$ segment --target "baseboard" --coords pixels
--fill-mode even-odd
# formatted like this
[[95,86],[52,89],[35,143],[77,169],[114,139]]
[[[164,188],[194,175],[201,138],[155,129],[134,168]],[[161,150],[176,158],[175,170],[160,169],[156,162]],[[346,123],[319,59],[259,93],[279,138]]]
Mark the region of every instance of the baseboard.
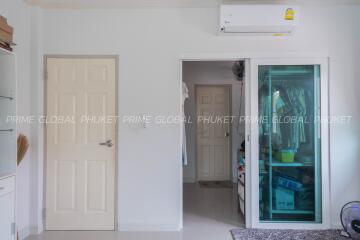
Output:
[[23,240],[27,238],[28,236],[32,235],[36,235],[41,233],[42,231],[42,229],[40,229],[36,226],[29,226],[19,229],[18,230],[18,234],[19,240]]
[[118,231],[127,232],[127,231],[132,232],[134,231],[139,232],[166,232],[179,231],[181,230],[180,226],[176,224],[172,225],[166,224],[151,224],[147,225],[143,224],[119,224],[118,229]]
[[343,229],[343,226],[340,224],[332,224],[331,227],[332,229],[336,229],[341,230]]
[[183,183],[195,183],[196,181],[196,179],[191,177],[184,177],[183,179]]
[[29,236],[30,236],[30,233],[31,231],[29,226],[19,229],[18,230],[18,238],[19,240],[23,240]]

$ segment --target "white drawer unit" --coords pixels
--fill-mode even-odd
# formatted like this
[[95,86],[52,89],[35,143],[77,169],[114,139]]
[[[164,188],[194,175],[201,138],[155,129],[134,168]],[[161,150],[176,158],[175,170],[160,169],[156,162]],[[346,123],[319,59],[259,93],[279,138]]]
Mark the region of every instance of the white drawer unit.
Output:
[[1,240],[15,240],[15,177],[14,176],[0,179],[0,234]]
[[15,54],[0,47],[0,154],[0,232],[0,240],[16,240],[15,207],[15,187],[15,177],[17,166],[17,127],[15,121],[8,121],[8,116],[17,116],[16,103],[16,58]]

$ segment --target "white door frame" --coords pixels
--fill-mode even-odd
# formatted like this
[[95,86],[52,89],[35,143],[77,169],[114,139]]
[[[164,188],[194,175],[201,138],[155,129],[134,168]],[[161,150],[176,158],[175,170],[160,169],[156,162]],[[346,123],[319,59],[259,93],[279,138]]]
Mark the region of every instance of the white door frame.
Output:
[[[254,206],[251,208],[252,222],[251,224],[253,228],[282,229],[330,229],[330,180],[329,175],[330,171],[329,152],[329,125],[321,122],[321,177],[322,199],[322,223],[296,223],[288,222],[285,224],[281,224],[273,222],[259,222],[259,167],[258,160],[259,153],[258,149],[259,143],[259,137],[258,121],[252,121],[251,136],[251,157],[252,155],[251,164],[251,179],[252,185],[251,198]],[[328,119],[329,114],[328,97],[329,96],[328,91],[328,58],[255,58],[251,60],[251,84],[250,88],[251,94],[251,117],[258,117],[258,65],[320,65],[321,97],[320,101],[321,105],[321,119]]]
[[[46,54],[43,58],[44,79],[43,92],[43,116],[47,116],[47,60],[50,58],[78,59],[114,59],[115,61],[115,115],[118,116],[118,93],[119,65],[119,55],[68,55]],[[42,193],[42,205],[43,209],[42,211],[43,215],[43,219],[41,231],[45,229],[46,219],[46,179],[47,159],[46,155],[47,145],[47,129],[44,123],[42,136],[43,140],[43,150],[42,154],[43,158],[42,175],[42,187],[41,185]],[[115,159],[114,192],[115,199],[114,200],[114,231],[118,231],[118,166],[118,124],[116,121],[115,126],[115,141],[116,143],[114,147],[115,149]]]
[[[195,84],[194,87],[195,95],[195,99],[197,99],[197,88],[202,87],[221,87],[225,88],[229,90],[229,100],[228,98],[229,104],[229,114],[233,115],[232,108],[232,85],[228,84],[208,84],[204,83],[206,84]],[[230,127],[229,146],[229,164],[228,166],[230,170],[229,177],[229,181],[233,181],[232,162],[233,158],[232,149],[233,138],[232,133],[232,124],[230,121],[229,129]],[[196,135],[195,146],[195,155],[196,157],[195,162],[195,177],[196,181],[199,181],[198,172],[198,161],[197,156],[198,150],[197,137]],[[197,115],[197,103],[195,100],[195,115]],[[198,129],[196,123],[195,129],[197,134]]]
[[[183,70],[183,62],[192,61],[232,61],[245,60],[245,86],[244,90],[245,96],[245,114],[246,116],[250,115],[250,101],[248,100],[249,96],[250,84],[250,59],[245,56],[241,56],[237,57],[236,55],[231,57],[229,56],[209,56],[199,55],[197,56],[184,56],[180,57],[179,61],[180,71],[179,86],[183,86],[182,85],[183,78],[182,74]],[[250,151],[246,151],[246,162],[245,164],[247,169],[249,169],[245,174],[245,224],[246,228],[251,228],[251,205],[250,190],[251,186],[250,177]],[[180,218],[180,229],[183,228],[183,175],[182,156],[180,155],[179,167],[180,171],[180,212],[179,214]],[[245,135],[247,140],[245,141],[246,149],[250,149],[250,142],[248,136],[250,136],[250,128],[249,124],[245,123]],[[180,117],[182,114],[182,88],[180,87],[180,106],[179,111]],[[182,127],[180,127],[180,150],[182,145],[182,140],[183,134]],[[230,163],[232,167],[232,156]],[[231,173],[232,176],[232,170]]]
[[[327,68],[325,73],[327,89],[325,91],[328,97],[328,87],[329,75],[328,64],[329,58],[327,52],[283,52],[285,53],[273,52],[264,53],[256,52],[252,52],[248,53],[230,53],[206,54],[202,53],[188,54],[183,54],[179,56],[179,99],[179,116],[182,116],[182,98],[183,62],[190,61],[230,61],[245,60],[245,116],[251,116],[251,108],[255,105],[251,101],[252,97],[250,93],[254,90],[250,88],[251,80],[251,61],[256,58],[269,59],[290,59],[294,60],[299,59],[322,59],[326,65]],[[245,174],[245,227],[248,228],[255,228],[256,219],[259,219],[251,215],[255,208],[258,208],[258,203],[255,203],[254,188],[253,190],[251,186],[256,186],[252,177],[252,172],[258,173],[256,169],[252,169],[251,160],[251,151],[248,151],[254,143],[251,137],[252,131],[251,133],[252,123],[246,120],[245,123],[245,135],[246,139],[245,144],[247,150],[245,154],[246,161],[245,164],[247,170]],[[180,172],[179,187],[179,194],[180,198],[179,205],[179,228],[183,229],[183,169],[181,151],[183,133],[180,125],[179,132],[179,151],[178,168]],[[326,212],[327,212],[326,219],[323,214],[323,220],[325,219],[326,224],[322,224],[321,228],[330,228],[330,221],[331,217],[330,212],[331,207],[329,200]],[[327,171],[328,193],[327,195],[330,200],[330,195],[331,183],[329,177],[330,172],[329,168]],[[319,224],[311,227],[308,223],[303,225],[306,229],[313,228],[319,228]],[[326,150],[327,159],[331,159],[328,152],[329,148],[329,143],[327,141]],[[324,133],[328,135],[329,129],[327,125],[322,131]],[[328,102],[328,99],[321,99],[323,103],[324,101]],[[262,225],[259,227],[272,227]],[[255,166],[258,169],[257,163]],[[258,187],[255,190],[257,191]]]

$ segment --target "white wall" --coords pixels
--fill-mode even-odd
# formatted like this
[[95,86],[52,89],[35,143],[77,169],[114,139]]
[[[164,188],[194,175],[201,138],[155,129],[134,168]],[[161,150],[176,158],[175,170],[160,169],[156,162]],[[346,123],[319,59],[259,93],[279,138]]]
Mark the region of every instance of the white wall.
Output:
[[[46,54],[120,54],[119,115],[132,114],[180,114],[179,54],[245,54],[249,52],[271,53],[298,52],[327,52],[330,57],[330,111],[332,115],[354,115],[350,125],[331,125],[331,188],[332,222],[335,226],[339,225],[338,215],[341,207],[347,201],[359,199],[360,195],[359,157],[360,128],[359,124],[360,112],[358,108],[360,83],[359,79],[360,31],[357,24],[360,20],[360,7],[349,5],[345,6],[307,7],[302,10],[303,19],[302,26],[294,36],[287,38],[222,37],[216,36],[217,16],[217,9],[109,10],[48,10],[44,12],[43,29],[33,20],[40,21],[21,0],[1,0],[0,5],[0,14],[4,15],[15,28],[16,51],[18,56],[19,82],[18,102],[20,115],[42,112],[42,86],[33,83],[41,80],[41,64],[32,61],[38,61],[41,54],[41,39]],[[142,131],[133,131],[124,124],[119,125],[119,178],[118,195],[119,213],[118,221],[122,229],[173,229],[181,225],[181,210],[180,205],[181,175],[180,126],[152,126]],[[30,226],[41,225],[42,168],[42,149],[41,126],[33,128],[27,125],[20,125],[19,129],[32,138],[31,149],[35,145],[37,150],[31,150],[18,170],[18,222],[20,230],[29,231]],[[31,36],[30,25],[38,32],[34,35],[44,33],[44,39]]]
[[[238,53],[243,55],[247,52],[272,53],[299,52],[327,52],[330,57],[330,110],[332,115],[344,114],[354,116],[350,125],[331,125],[331,166],[332,224],[339,226],[338,215],[341,207],[345,202],[360,198],[360,163],[359,159],[360,127],[358,123],[360,115],[358,104],[360,97],[358,93],[360,71],[358,58],[360,49],[359,43],[360,31],[358,27],[360,7],[351,5],[343,6],[328,6],[304,7],[302,12],[303,18],[302,24],[293,37],[216,37],[217,17],[217,9],[107,10],[45,10],[44,15],[44,53],[49,54],[120,54],[119,111],[121,116],[127,114],[179,114],[180,108],[179,55],[184,54],[231,54]],[[119,179],[118,192],[119,215],[118,219],[121,229],[174,229],[181,224],[181,161],[180,138],[180,125],[155,125],[141,131],[133,131],[124,124],[119,125],[119,162],[118,171]]]
[[351,200],[359,200],[360,196],[360,186],[359,188],[360,176],[358,173],[360,164],[359,158],[360,152],[360,127],[359,123],[360,119],[360,110],[359,106],[360,98],[359,92],[360,88],[360,44],[360,29],[357,25],[360,19],[360,6],[337,7],[329,9],[328,14],[330,21],[329,27],[324,31],[325,37],[325,42],[329,45],[330,65],[330,115],[352,115],[352,120],[350,125],[330,125],[330,147],[331,187],[332,219],[333,223],[340,226],[339,217],[339,213],[342,205]]
[[[14,27],[14,42],[18,45],[14,48],[17,58],[17,82],[18,86],[17,95],[17,111],[18,115],[25,116],[32,114],[32,101],[34,94],[32,90],[33,82],[34,63],[32,58],[33,50],[33,46],[37,44],[33,42],[31,29],[33,24],[33,11],[31,7],[27,5],[21,0],[0,0],[0,14],[8,19],[8,23]],[[33,211],[36,211],[36,205],[33,204],[34,188],[37,184],[38,180],[33,178],[33,174],[32,169],[34,165],[34,158],[32,158],[32,154],[37,141],[32,138],[33,126],[24,123],[18,124],[18,132],[26,135],[30,140],[30,148],[21,164],[17,170],[17,222],[20,239],[29,234],[33,229],[33,227],[39,225],[31,220],[34,216]]]
[[[36,124],[31,124],[31,147],[30,151],[31,159],[31,172],[30,181],[33,193],[31,195],[30,204],[31,202],[30,215],[30,233],[40,233],[43,229],[43,165],[43,127],[45,126],[36,122]],[[30,90],[32,92],[31,103],[31,111],[32,115],[37,116],[43,113],[43,88],[44,84],[43,73],[43,55],[42,48],[43,44],[42,25],[42,10],[39,8],[31,8],[31,67],[32,71],[31,74],[32,82]]]
[[[187,147],[188,165],[183,170],[183,178],[184,182],[195,182],[196,176],[196,115],[195,84],[210,85],[222,84],[231,85],[231,110],[230,115],[235,116],[239,116],[241,92],[241,83],[237,81],[232,71],[233,61],[191,61],[187,62],[183,62],[183,81],[187,84],[189,91],[189,97],[185,102],[185,115],[191,119],[192,123],[186,124]],[[237,180],[237,149],[240,148],[241,143],[244,139],[245,133],[245,127],[243,123],[238,129],[238,123],[235,119],[232,124],[231,139],[232,137],[231,154],[231,171],[233,180]],[[242,114],[244,114],[244,105],[242,105]],[[244,99],[244,93],[242,96],[242,102]]]

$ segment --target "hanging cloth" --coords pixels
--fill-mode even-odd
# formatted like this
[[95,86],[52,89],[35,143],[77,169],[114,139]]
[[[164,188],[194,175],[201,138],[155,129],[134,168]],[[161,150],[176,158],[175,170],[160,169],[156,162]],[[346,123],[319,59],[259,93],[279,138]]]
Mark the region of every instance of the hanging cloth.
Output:
[[286,89],[287,102],[285,103],[289,106],[291,110],[288,114],[295,117],[296,121],[292,123],[287,124],[289,130],[287,135],[288,145],[287,147],[291,147],[297,149],[299,148],[301,143],[306,143],[305,124],[304,122],[307,114],[306,108],[305,93],[304,88],[298,87],[290,87]]
[[274,142],[278,145],[282,144],[282,135],[281,130],[280,117],[283,112],[283,107],[284,109],[285,104],[284,100],[281,97],[280,92],[281,91],[277,90],[273,92],[272,109],[272,135],[274,139]]
[[186,83],[182,82],[182,116],[184,121],[183,122],[182,129],[183,127],[182,142],[182,156],[183,166],[187,166],[188,163],[187,158],[186,140],[185,120],[185,115],[184,104],[187,98],[189,98],[189,92]]

